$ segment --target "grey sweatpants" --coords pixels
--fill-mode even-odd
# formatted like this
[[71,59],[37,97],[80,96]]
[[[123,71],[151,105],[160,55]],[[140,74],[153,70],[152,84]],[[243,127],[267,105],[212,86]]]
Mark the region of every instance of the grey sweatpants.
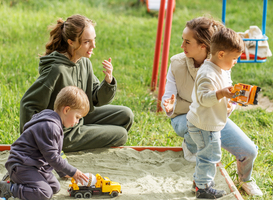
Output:
[[107,105],[99,107],[95,107],[95,110],[87,115],[87,116],[80,120],[79,124],[71,128],[64,128],[64,133],[63,152],[70,152],[89,149],[98,148],[117,146],[121,146],[125,144],[128,136],[128,132],[131,127],[133,122],[134,116],[130,108],[124,106],[110,105]]
[[46,172],[45,170],[34,167],[19,165],[15,166],[8,166],[7,169],[10,175],[10,178],[14,183],[11,191],[14,197],[24,200],[48,200],[52,198],[53,194],[56,194],[60,189],[60,184],[57,179],[53,174],[50,170],[50,172]]

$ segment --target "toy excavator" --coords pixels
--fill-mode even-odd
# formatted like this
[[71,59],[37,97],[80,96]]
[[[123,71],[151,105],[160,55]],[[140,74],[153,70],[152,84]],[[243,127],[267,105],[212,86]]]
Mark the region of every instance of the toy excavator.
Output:
[[253,105],[257,105],[258,103],[258,94],[261,90],[261,88],[257,86],[254,86],[246,84],[238,83],[239,84],[235,84],[231,91],[233,93],[235,93],[233,97],[232,99],[231,97],[231,101],[236,103],[241,106]]
[[69,191],[70,195],[71,196],[77,198],[91,198],[93,194],[94,195],[101,195],[105,194],[109,195],[113,198],[114,197],[116,197],[120,194],[118,193],[122,193],[120,184],[116,182],[110,181],[111,180],[107,177],[103,177],[99,174],[96,174],[97,183],[91,187],[89,182],[87,186],[78,186],[76,182],[72,177],[71,182],[72,184],[69,185],[68,193]]

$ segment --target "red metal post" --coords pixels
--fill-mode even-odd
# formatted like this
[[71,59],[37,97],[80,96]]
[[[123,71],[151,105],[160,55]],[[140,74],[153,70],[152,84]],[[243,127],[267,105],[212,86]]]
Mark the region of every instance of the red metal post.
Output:
[[153,91],[155,90],[157,85],[157,81],[158,69],[160,56],[161,44],[162,34],[163,30],[163,26],[165,10],[165,4],[166,0],[161,0],[160,8],[159,12],[158,21],[157,33],[155,49],[154,59],[153,66],[153,71],[151,83],[151,91]]
[[174,0],[168,0],[168,2],[166,18],[165,28],[164,39],[163,47],[162,56],[161,68],[160,79],[159,89],[157,107],[157,112],[162,111],[161,104],[161,99],[164,93],[165,86],[166,80],[167,69],[169,52],[170,38],[171,34],[172,18],[173,14]]

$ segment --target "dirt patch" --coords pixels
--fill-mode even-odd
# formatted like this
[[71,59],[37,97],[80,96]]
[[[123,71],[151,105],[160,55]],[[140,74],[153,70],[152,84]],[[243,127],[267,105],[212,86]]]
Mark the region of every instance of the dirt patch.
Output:
[[267,111],[268,112],[272,112],[273,110],[273,102],[269,100],[270,99],[266,96],[259,95],[258,98],[258,105],[249,105],[245,107],[241,106],[237,106],[237,108],[235,109],[241,110],[245,110],[254,109],[261,108]]

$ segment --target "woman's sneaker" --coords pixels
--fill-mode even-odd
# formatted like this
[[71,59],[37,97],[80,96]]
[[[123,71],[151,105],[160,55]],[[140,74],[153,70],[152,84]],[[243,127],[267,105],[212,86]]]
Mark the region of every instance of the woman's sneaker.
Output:
[[263,194],[259,187],[258,187],[254,178],[249,179],[251,180],[245,182],[241,181],[239,185],[243,188],[248,195],[255,196],[263,196]]
[[222,197],[226,195],[226,191],[222,190],[218,190],[214,189],[210,186],[211,187],[208,187],[204,189],[200,189],[196,187],[196,198],[210,199],[214,199]]

